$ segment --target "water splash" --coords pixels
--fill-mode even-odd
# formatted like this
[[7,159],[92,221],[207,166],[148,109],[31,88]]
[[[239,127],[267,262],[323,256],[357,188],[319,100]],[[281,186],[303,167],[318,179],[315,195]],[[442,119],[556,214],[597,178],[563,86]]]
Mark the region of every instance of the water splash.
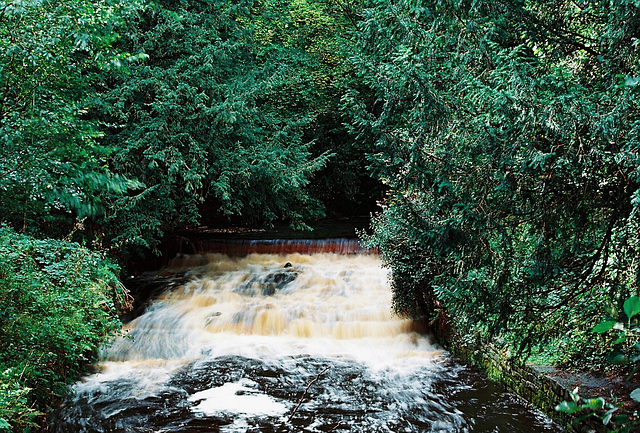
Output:
[[254,255],[232,258],[214,253],[203,257],[186,257],[172,263],[174,269],[189,267],[195,262],[200,265],[190,270],[191,281],[159,296],[143,315],[126,326],[128,336],[115,341],[105,354],[107,361],[177,359],[193,360],[205,353],[216,356],[237,354],[248,357],[305,354],[328,356],[348,356],[361,362],[384,362],[409,356],[436,356],[440,353],[427,336],[419,334],[413,321],[400,319],[391,315],[388,273],[381,265],[376,255],[345,256],[336,254],[302,255]]

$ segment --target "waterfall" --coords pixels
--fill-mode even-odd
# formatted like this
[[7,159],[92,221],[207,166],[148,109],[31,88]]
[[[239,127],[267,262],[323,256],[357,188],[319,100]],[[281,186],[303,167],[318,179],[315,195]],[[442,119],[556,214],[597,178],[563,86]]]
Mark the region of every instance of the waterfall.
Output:
[[560,431],[557,426],[466,367],[456,363],[433,342],[420,324],[392,315],[388,272],[376,254],[307,253],[284,253],[288,248],[277,254],[251,254],[236,257],[218,253],[177,257],[162,274],[180,274],[183,284],[172,286],[152,300],[141,315],[126,325],[123,333],[104,349],[98,372],[73,385],[74,393],[54,417],[53,432],[319,432],[338,431],[369,432],[463,432]]

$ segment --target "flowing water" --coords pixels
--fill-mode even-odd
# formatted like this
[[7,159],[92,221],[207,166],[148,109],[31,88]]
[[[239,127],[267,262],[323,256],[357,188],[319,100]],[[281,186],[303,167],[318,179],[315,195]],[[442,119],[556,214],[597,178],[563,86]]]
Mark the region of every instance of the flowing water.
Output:
[[397,318],[390,313],[391,297],[387,273],[376,254],[345,255],[324,253],[320,254],[254,254],[234,258],[218,254],[177,259],[165,273],[181,275],[183,284],[171,286],[147,305],[145,312],[127,325],[125,335],[106,348],[99,372],[74,385],[73,394],[57,412],[51,430],[57,432],[418,432],[557,432],[561,429],[521,401],[502,390],[472,370],[455,362],[411,321]]

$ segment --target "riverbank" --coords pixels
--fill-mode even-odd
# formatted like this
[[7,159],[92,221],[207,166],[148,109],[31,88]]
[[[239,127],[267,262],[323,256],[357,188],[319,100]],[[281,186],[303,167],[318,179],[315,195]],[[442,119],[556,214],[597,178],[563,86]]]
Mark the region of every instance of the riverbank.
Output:
[[[579,396],[583,399],[593,399],[601,397],[619,407],[615,414],[625,413],[630,414],[636,413],[635,420],[640,409],[639,404],[629,397],[630,392],[639,386],[637,376],[631,382],[620,376],[591,373],[547,365],[526,364],[508,356],[506,352],[490,342],[477,340],[474,344],[464,343],[451,330],[435,327],[434,331],[439,342],[459,359],[477,367],[490,378],[527,401],[572,433],[601,433],[617,431],[613,426],[604,424],[602,418],[603,409],[598,416],[588,416],[589,411],[583,411],[573,414],[558,412],[556,407],[566,401],[572,401],[572,395],[577,387]],[[628,432],[640,432],[640,426],[630,426],[630,430],[622,430]]]

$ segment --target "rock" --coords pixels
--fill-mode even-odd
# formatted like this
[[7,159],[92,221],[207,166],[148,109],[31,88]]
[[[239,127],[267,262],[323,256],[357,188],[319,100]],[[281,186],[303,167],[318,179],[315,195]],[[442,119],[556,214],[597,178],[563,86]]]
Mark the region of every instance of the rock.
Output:
[[279,271],[268,274],[262,282],[261,286],[262,286],[264,296],[272,296],[275,292],[291,282],[296,278],[298,274],[293,271],[289,270],[287,271]]
[[297,278],[298,273],[291,268],[283,269],[272,272],[265,275],[255,275],[246,280],[243,285],[237,288],[234,292],[247,296],[255,296],[260,294],[264,296],[273,296],[277,290],[279,290]]

